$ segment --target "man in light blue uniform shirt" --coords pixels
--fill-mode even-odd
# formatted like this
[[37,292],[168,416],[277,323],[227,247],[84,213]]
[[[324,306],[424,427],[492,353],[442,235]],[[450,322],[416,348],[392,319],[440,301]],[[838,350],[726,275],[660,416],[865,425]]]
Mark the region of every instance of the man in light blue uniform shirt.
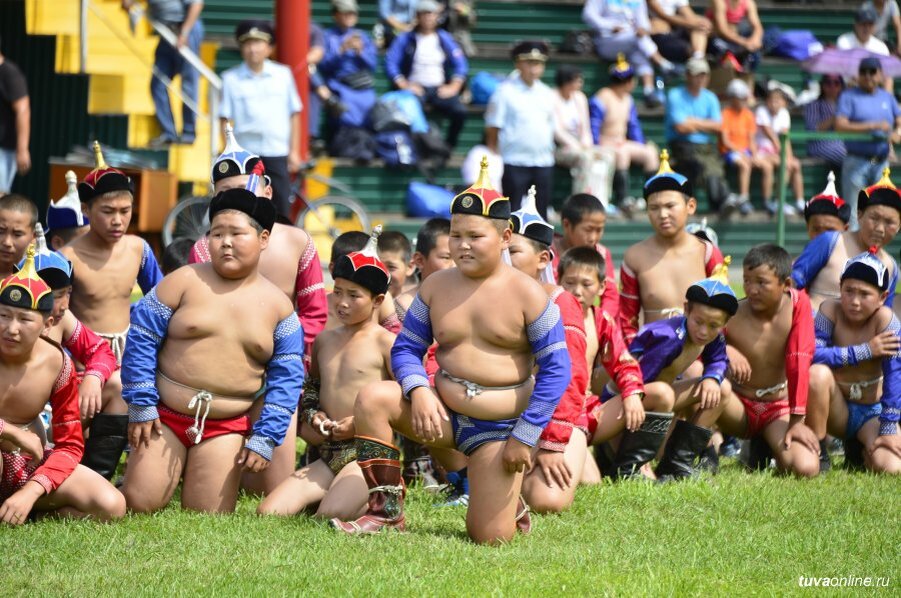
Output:
[[554,140],[553,91],[540,80],[548,57],[548,47],[544,42],[526,41],[515,45],[512,54],[517,70],[498,86],[489,103],[485,116],[486,147],[503,157],[504,169],[502,185],[504,195],[510,198],[512,211],[521,208],[521,201],[531,185],[536,185],[536,202],[539,213],[546,219],[552,193],[555,145]]
[[289,174],[297,171],[300,165],[300,114],[302,107],[292,72],[288,67],[269,60],[274,40],[274,31],[269,21],[247,20],[237,26],[236,35],[244,62],[222,73],[223,90],[220,115],[223,127],[227,121],[232,120],[236,139],[241,146],[260,157],[272,182],[273,200],[282,216],[289,217],[291,196]]

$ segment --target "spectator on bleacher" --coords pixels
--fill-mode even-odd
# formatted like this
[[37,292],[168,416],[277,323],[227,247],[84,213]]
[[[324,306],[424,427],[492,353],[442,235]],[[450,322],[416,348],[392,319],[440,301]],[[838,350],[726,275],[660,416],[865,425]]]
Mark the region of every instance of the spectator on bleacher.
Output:
[[485,134],[483,133],[481,142],[470,149],[467,153],[461,165],[461,178],[465,189],[477,181],[481,171],[481,161],[484,156],[488,161],[488,176],[493,188],[499,192],[503,192],[502,180],[504,169],[503,159],[500,154],[485,145]]
[[[756,142],[760,157],[769,162],[774,170],[780,167],[781,146],[780,135],[791,130],[791,119],[788,109],[789,97],[784,85],[776,81],[772,80],[768,83],[765,102],[756,106],[755,117],[757,127]],[[786,140],[786,178],[790,180],[792,189],[795,195],[794,205],[785,202],[783,212],[789,216],[793,216],[803,212],[806,202],[803,186],[803,175],[799,161],[794,155],[790,140]],[[775,215],[779,204],[774,200],[772,178],[770,178],[768,186],[763,187],[764,206],[770,215]]]
[[707,88],[710,68],[706,60],[702,58],[692,58],[686,64],[686,85],[670,90],[667,99],[667,108],[665,118],[665,137],[678,171],[687,177],[696,191],[704,184],[711,209],[716,210],[721,208],[730,192],[724,177],[724,167],[718,151],[717,140],[721,130],[721,107],[716,95]]
[[888,45],[890,41],[889,38],[889,24],[891,24],[895,32],[895,39],[894,54],[901,54],[901,11],[896,0],[866,0],[861,6],[861,8],[872,8],[877,16],[875,23],[874,36]]
[[[838,98],[844,88],[844,82],[841,76],[836,74],[825,74],[820,80],[820,95],[815,101],[808,103],[805,107],[805,126],[808,131],[818,131],[823,132],[835,130],[835,117]],[[830,169],[835,170],[839,169],[846,155],[845,144],[839,140],[820,140],[807,142],[808,156],[824,159],[828,164]]]
[[728,212],[735,208],[743,215],[749,215],[753,210],[750,200],[750,179],[753,168],[761,171],[763,194],[764,199],[772,196],[774,166],[759,154],[756,140],[757,126],[754,114],[748,106],[748,101],[751,96],[751,91],[747,83],[738,77],[729,82],[726,90],[727,104],[722,110],[722,126],[720,138],[720,150],[726,165],[735,167],[738,173],[739,192],[728,197],[724,206]]
[[449,32],[437,28],[441,7],[436,0],[418,0],[416,26],[412,31],[400,34],[394,41],[385,56],[386,74],[398,89],[407,90],[419,97],[424,107],[429,107],[448,118],[449,123],[446,140],[451,150],[455,147],[467,116],[467,110],[459,98],[468,74],[468,63],[462,50]]
[[273,24],[260,20],[244,20],[237,25],[235,34],[243,60],[242,64],[226,70],[222,75],[222,100],[220,108],[220,117],[223,127],[230,120],[233,124],[235,137],[239,144],[262,159],[273,190],[272,199],[282,216],[289,217],[291,193],[289,174],[298,171],[300,164],[300,138],[302,106],[291,69],[286,66],[269,60],[275,40]]
[[764,29],[759,18],[756,0],[711,0],[711,4],[706,14],[713,26],[711,45],[711,54],[718,60],[722,59],[726,53],[731,53],[739,62],[745,70],[754,71],[759,63],[763,40]]
[[[172,30],[177,37],[176,47],[161,38],[155,50],[154,67],[158,72],[171,80],[178,74],[181,78],[181,94],[196,105],[198,97],[199,72],[180,55],[179,48],[187,47],[198,56],[205,31],[200,17],[203,7],[203,0],[147,0],[147,16]],[[162,133],[150,142],[150,146],[161,147],[174,143],[193,144],[196,134],[196,115],[193,109],[183,104],[181,136],[177,134],[166,84],[156,75],[151,77],[150,89],[157,119]],[[129,11],[136,2],[133,0],[122,0],[122,8]]]
[[687,0],[647,0],[651,23],[652,39],[663,57],[677,64],[684,64],[690,57],[704,57],[712,27],[710,20],[703,16],[694,13]]
[[446,0],[444,27],[451,33],[467,57],[473,57],[478,53],[471,35],[471,31],[474,27],[477,19],[475,5],[475,0]]
[[[612,180],[613,201],[628,213],[645,208],[644,198],[629,197],[629,169],[634,163],[642,167],[647,179],[657,171],[659,164],[658,147],[653,143],[645,140],[632,94],[635,86],[634,69],[621,54],[609,70],[610,82],[608,86],[600,89],[589,101],[589,116],[592,140],[599,146],[614,153],[614,169]],[[608,214],[612,211],[608,203]]]
[[17,172],[23,175],[28,173],[31,167],[31,157],[29,148],[30,136],[30,101],[26,79],[17,65],[7,59],[0,52],[0,196],[9,193]]
[[334,120],[333,129],[346,126],[359,128],[365,126],[368,116],[377,99],[375,88],[375,73],[378,61],[376,48],[368,34],[357,26],[359,9],[356,0],[332,0],[332,14],[335,25],[325,30],[325,56],[319,64],[318,69],[332,93],[337,96],[344,109]]
[[858,71],[858,86],[847,89],[839,97],[835,120],[835,131],[874,135],[873,141],[845,141],[847,153],[842,166],[842,196],[851,206],[850,230],[857,230],[857,200],[859,191],[879,181],[883,171],[888,165],[889,156],[892,151],[892,144],[901,142],[901,111],[893,95],[880,86],[882,75],[881,63],[878,58],[869,57],[861,60]]
[[532,184],[537,188],[536,201],[538,212],[545,219],[552,194],[555,144],[554,139],[553,93],[551,89],[541,81],[548,55],[548,45],[540,41],[524,41],[515,45],[511,54],[517,69],[498,86],[489,103],[485,115],[486,146],[503,157],[504,169],[502,184],[504,193],[509,197],[513,211],[520,209],[522,199]]
[[378,0],[381,38],[381,47],[386,48],[392,44],[396,36],[413,30],[415,23],[417,0]]
[[582,20],[594,30],[596,51],[601,58],[608,61],[615,61],[618,54],[623,53],[642,81],[644,100],[649,107],[661,106],[664,99],[662,91],[656,90],[652,63],[657,65],[663,73],[672,73],[676,68],[674,64],[662,56],[650,36],[651,25],[646,0],[586,0],[582,13]]
[[878,16],[874,8],[866,6],[861,6],[856,13],[853,27],[853,31],[842,34],[836,39],[836,47],[843,50],[861,48],[880,55],[890,55],[889,47],[874,35]]

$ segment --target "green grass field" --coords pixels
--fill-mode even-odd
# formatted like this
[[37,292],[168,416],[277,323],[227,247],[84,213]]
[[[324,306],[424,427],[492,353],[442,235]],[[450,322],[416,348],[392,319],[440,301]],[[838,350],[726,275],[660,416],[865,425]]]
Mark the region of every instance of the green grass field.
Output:
[[312,595],[433,596],[682,595],[686,594],[779,595],[799,592],[799,576],[889,578],[881,591],[899,595],[899,479],[834,471],[812,482],[778,477],[770,473],[748,474],[732,461],[719,475],[692,482],[662,486],[638,482],[580,488],[573,510],[560,516],[535,517],[533,533],[499,548],[478,547],[466,540],[463,509],[434,509],[431,497],[415,488],[408,497],[408,533],[359,538],[346,537],[309,518],[274,519],[255,516],[256,499],[242,498],[235,516],[211,516],[182,512],[174,505],[154,516],[131,516],[116,524],[50,521],[0,531],[0,595]]

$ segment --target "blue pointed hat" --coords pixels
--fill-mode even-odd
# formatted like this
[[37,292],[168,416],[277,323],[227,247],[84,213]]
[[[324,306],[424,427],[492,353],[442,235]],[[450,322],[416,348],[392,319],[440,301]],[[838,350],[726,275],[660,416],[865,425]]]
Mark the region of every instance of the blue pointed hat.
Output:
[[537,210],[535,196],[536,192],[534,184],[529,190],[527,197],[524,201],[521,209],[512,213],[510,218],[513,232],[550,247],[553,243],[554,227],[541,217]]
[[48,231],[81,227],[89,224],[89,219],[83,213],[77,186],[77,177],[72,170],[66,172],[65,177],[67,185],[67,192],[63,197],[55,201],[51,201],[47,208],[46,219]]
[[731,317],[738,311],[738,300],[728,281],[728,267],[731,262],[731,256],[726,256],[722,264],[716,267],[710,277],[695,283],[686,291],[686,299],[691,302],[703,304],[724,311]]
[[223,179],[235,176],[250,175],[261,161],[260,157],[245,149],[239,145],[235,138],[231,124],[227,124],[225,133],[226,137],[226,145],[222,153],[216,159],[211,170],[211,180],[213,184]]
[[[57,251],[52,251],[48,248],[41,224],[37,223],[35,227],[35,240],[34,267],[39,277],[53,290],[61,289],[72,285],[73,266],[70,261]],[[16,273],[25,267],[25,262],[27,258],[23,258],[15,268]]]
[[846,264],[840,278],[842,282],[847,279],[854,279],[863,281],[876,287],[882,291],[886,291],[890,283],[887,269],[885,265],[876,255],[877,251],[877,247],[871,247],[868,251],[860,254],[850,259]]
[[693,188],[689,180],[683,175],[672,170],[669,163],[669,153],[665,148],[660,155],[660,166],[658,172],[646,181],[643,191],[644,198],[648,199],[650,195],[661,191],[670,190],[676,191],[681,193],[688,197],[694,197]]

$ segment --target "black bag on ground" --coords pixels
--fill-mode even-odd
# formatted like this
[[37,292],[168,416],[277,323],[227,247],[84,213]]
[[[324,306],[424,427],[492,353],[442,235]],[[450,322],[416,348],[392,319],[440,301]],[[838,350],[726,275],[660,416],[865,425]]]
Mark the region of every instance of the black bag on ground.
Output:
[[363,128],[345,126],[338,129],[329,146],[329,153],[335,157],[349,158],[361,163],[370,163],[376,156],[376,143],[371,132]]

